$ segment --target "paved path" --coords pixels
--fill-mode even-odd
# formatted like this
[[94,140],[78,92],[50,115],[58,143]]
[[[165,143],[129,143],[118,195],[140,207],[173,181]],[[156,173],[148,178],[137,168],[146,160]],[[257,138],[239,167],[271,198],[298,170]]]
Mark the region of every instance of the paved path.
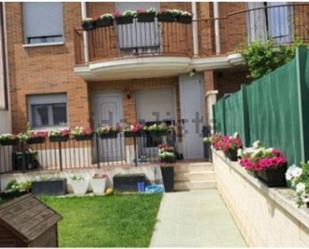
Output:
[[204,191],[187,192],[165,193],[162,201],[158,216],[158,220],[151,242],[151,247],[222,247],[226,246],[235,247],[247,247],[239,231],[222,199],[216,190],[202,190]]

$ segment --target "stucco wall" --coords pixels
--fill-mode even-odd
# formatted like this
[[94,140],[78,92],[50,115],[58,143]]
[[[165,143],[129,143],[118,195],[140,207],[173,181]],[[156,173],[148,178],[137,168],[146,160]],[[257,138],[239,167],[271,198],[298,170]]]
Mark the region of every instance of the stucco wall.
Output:
[[218,190],[222,196],[247,242],[249,246],[268,247],[309,247],[309,209],[305,208],[298,208],[294,202],[295,192],[287,188],[269,188],[245,171],[238,163],[231,162],[225,158],[223,154],[219,152],[213,152],[213,162],[216,175],[217,185]]

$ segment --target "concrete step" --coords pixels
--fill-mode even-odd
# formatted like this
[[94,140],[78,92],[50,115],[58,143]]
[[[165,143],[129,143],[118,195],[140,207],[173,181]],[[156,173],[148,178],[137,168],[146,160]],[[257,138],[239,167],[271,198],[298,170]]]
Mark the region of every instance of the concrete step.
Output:
[[199,172],[210,171],[214,171],[213,165],[210,163],[204,162],[206,163],[196,163],[180,164],[176,164],[174,168],[175,172],[175,173],[182,172]]
[[187,181],[183,182],[176,182],[174,183],[174,187],[175,191],[188,191],[193,190],[210,189],[215,189],[216,187],[216,182],[214,181]]
[[176,172],[174,178],[175,176],[175,181],[204,181],[215,180],[215,175],[214,171],[208,170],[210,171],[192,172]]

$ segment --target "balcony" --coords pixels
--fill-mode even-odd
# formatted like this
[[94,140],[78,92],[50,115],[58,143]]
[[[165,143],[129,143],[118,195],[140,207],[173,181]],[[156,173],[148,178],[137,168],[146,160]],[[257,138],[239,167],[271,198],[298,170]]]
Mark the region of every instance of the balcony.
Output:
[[[75,59],[76,64],[75,71],[78,74],[83,74],[85,78],[90,80],[101,79],[101,75],[104,74],[104,79],[114,79],[116,73],[123,78],[138,77],[140,78],[149,76],[149,69],[151,69],[153,74],[160,76],[164,76],[175,75],[183,71],[186,71],[192,55],[192,25],[175,22],[163,22],[139,23],[135,21],[133,24],[115,25],[108,27],[101,27],[87,32],[88,50],[89,63],[87,64],[84,57],[84,45],[83,30],[79,29],[74,29]],[[87,76],[87,69],[89,73],[89,79]]]
[[272,5],[253,8],[235,12],[228,14],[226,17],[218,19],[220,30],[220,38],[221,52],[222,54],[229,53],[247,46],[250,42],[259,41],[264,42],[271,39],[275,44],[282,45],[290,44],[298,40],[308,43],[309,39],[309,28],[308,24],[309,20],[309,4],[301,4],[296,3],[280,5],[272,3]]

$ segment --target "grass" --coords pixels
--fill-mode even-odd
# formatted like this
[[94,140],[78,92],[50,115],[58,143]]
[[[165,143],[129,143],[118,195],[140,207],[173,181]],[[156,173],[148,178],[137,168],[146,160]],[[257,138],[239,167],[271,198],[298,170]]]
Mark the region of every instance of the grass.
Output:
[[42,200],[61,214],[64,218],[59,224],[59,243],[61,247],[147,247],[149,246],[156,219],[157,214],[162,196],[161,194],[146,195],[140,194],[134,194],[130,195],[117,195],[109,196],[60,198],[50,197],[43,197]]

